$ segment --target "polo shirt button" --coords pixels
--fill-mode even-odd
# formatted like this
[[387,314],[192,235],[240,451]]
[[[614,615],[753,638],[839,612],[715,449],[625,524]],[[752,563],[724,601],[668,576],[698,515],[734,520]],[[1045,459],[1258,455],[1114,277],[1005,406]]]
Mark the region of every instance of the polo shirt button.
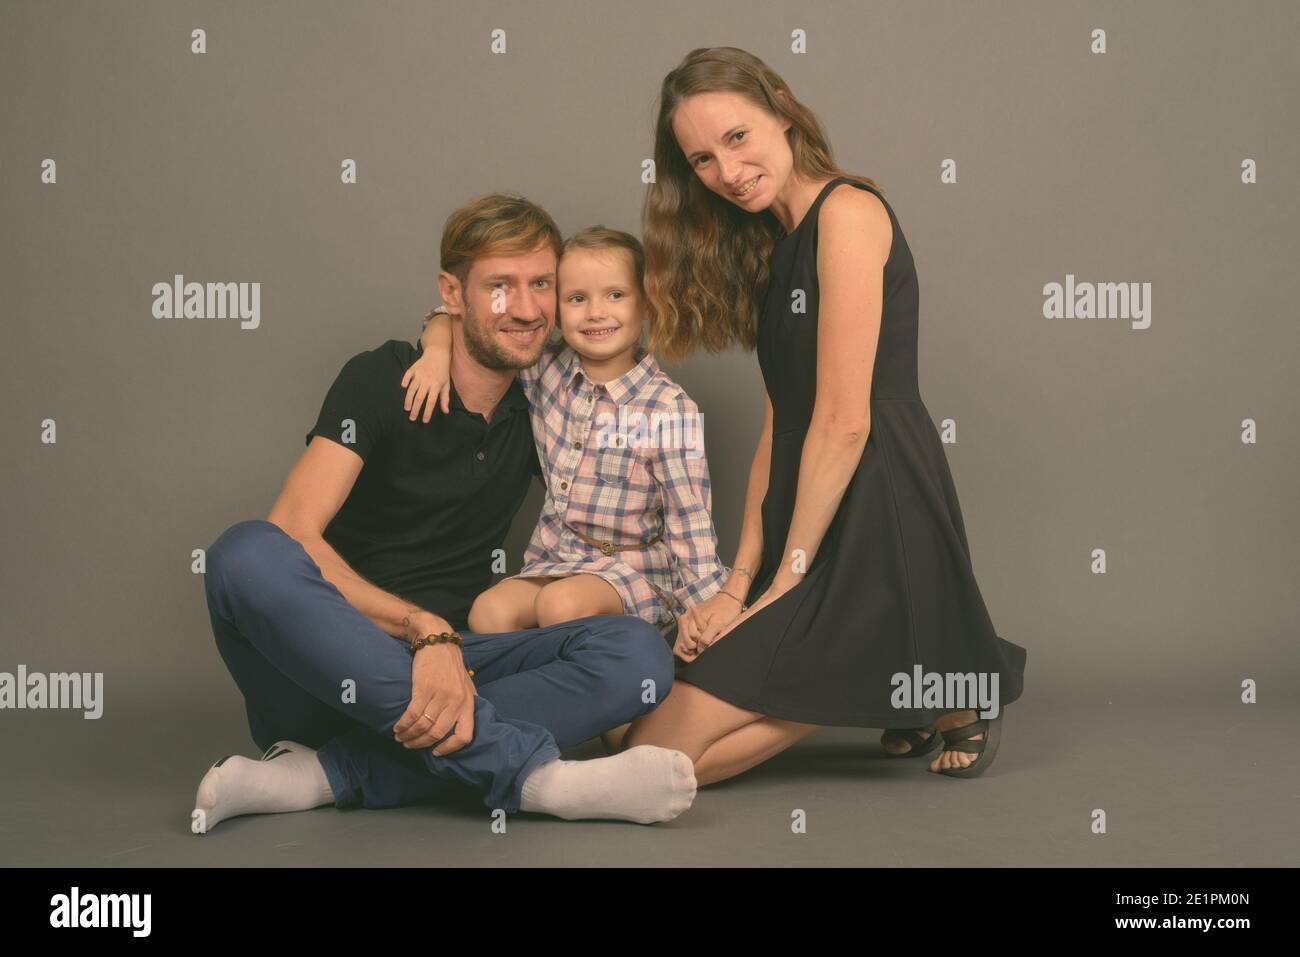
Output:
[[477,459],[481,461],[485,459],[485,452],[479,451],[476,455]]
[[581,442],[575,441],[574,443],[574,447],[575,449],[579,449],[582,447]]
[[561,481],[560,486],[561,490],[566,490],[568,487],[568,483],[565,481]]

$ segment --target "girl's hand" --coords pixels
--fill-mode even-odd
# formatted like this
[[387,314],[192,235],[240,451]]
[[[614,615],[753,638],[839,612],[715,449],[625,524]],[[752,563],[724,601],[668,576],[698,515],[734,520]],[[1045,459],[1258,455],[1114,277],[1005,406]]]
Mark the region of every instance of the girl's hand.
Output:
[[673,648],[673,654],[687,662],[693,661],[701,650],[697,638],[701,626],[695,616],[694,609],[689,609],[678,617],[678,629]]
[[423,423],[430,422],[435,407],[440,405],[444,414],[449,413],[450,377],[447,369],[448,361],[435,353],[427,352],[409,367],[401,381],[401,386],[407,389],[403,408],[410,413],[410,421],[415,421],[423,404]]
[[[690,608],[678,616],[678,629],[673,653],[687,662],[692,661],[705,648],[700,642],[701,635],[710,631],[710,616],[716,614],[717,606],[711,608],[708,601]],[[740,604],[733,602],[738,610]],[[728,609],[721,609],[725,614]],[[719,625],[715,624],[714,629]]]

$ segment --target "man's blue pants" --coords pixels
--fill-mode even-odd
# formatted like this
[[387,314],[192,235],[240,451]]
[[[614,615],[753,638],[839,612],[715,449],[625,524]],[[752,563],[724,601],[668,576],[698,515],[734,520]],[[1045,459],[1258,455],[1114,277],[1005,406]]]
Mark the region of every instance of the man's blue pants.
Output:
[[480,792],[488,808],[518,811],[523,783],[532,770],[568,748],[652,710],[670,690],[674,668],[670,648],[652,625],[631,615],[594,616],[536,629],[484,635],[462,630],[464,663],[476,672],[473,741],[443,758],[429,748],[409,749],[392,739],[393,727],[410,703],[412,658],[404,642],[387,634],[346,600],[299,543],[269,521],[244,521],[227,529],[207,551],[206,596],[218,649],[244,696],[252,738],[261,750],[284,738],[316,749],[338,805],[375,808],[431,801],[467,785]]

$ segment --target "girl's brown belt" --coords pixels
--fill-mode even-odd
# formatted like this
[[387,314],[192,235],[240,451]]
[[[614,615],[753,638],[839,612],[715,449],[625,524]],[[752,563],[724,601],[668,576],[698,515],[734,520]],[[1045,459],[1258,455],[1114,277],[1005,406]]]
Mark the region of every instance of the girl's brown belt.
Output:
[[[645,542],[617,545],[610,541],[601,541],[586,535],[566,523],[570,531],[581,540],[597,548],[606,556],[610,556],[616,551],[645,549],[661,541],[663,533],[662,525],[653,538]],[[677,622],[677,614],[673,598],[647,578],[647,582],[660,598],[672,617],[674,626]]]

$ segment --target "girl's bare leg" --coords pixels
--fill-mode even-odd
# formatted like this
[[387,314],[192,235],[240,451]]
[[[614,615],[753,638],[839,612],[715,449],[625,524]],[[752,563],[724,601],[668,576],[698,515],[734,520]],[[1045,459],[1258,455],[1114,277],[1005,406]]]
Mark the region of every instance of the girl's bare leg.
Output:
[[595,615],[618,615],[624,613],[623,602],[614,586],[599,576],[588,574],[578,574],[573,576],[558,578],[548,583],[535,595],[534,606],[538,627],[544,627],[558,623]]
[[493,633],[508,632],[539,627],[535,616],[535,600],[542,588],[555,579],[548,577],[535,578],[512,578],[501,581],[483,592],[475,599],[468,616],[469,630],[478,633]]

